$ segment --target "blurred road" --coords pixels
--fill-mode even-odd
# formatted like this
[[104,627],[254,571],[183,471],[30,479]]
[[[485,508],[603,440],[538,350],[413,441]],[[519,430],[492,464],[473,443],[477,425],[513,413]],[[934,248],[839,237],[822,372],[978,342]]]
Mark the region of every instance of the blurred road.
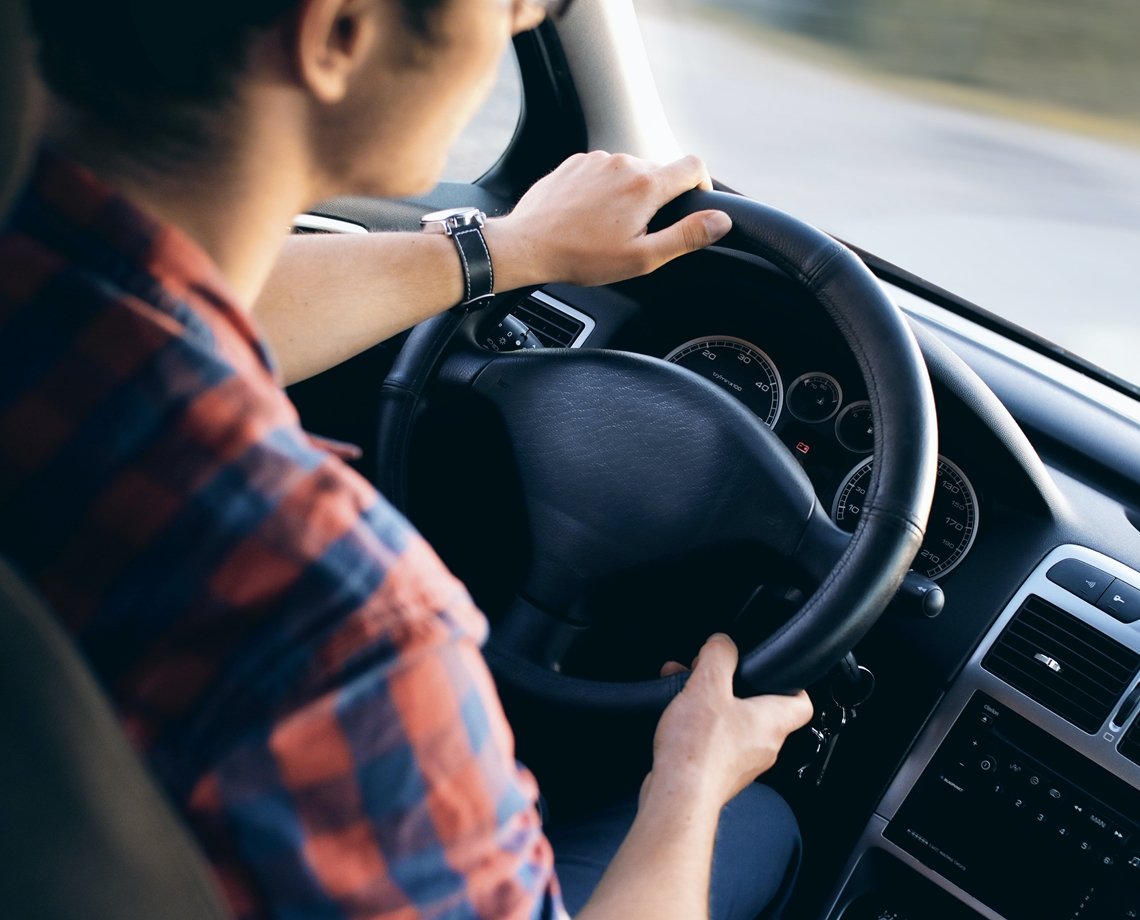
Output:
[[683,18],[642,10],[645,39],[661,93],[682,146],[705,157],[717,179],[867,248],[1083,355],[1122,376],[1140,383],[1140,301],[1132,271],[1140,256],[1140,149],[958,109],[890,88],[846,68],[826,67],[775,46],[749,27],[706,18]]

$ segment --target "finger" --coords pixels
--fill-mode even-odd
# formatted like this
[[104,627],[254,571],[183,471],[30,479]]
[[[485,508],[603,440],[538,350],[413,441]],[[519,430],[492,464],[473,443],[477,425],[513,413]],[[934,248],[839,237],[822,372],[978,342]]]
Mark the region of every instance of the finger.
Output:
[[645,243],[650,249],[652,257],[658,266],[684,254],[704,248],[720,240],[731,230],[732,220],[725,212],[710,210],[689,215],[672,225],[645,237]]
[[723,633],[718,633],[709,637],[702,647],[694,664],[693,677],[709,681],[732,695],[733,679],[738,661],[738,650],[732,639]]
[[664,678],[673,676],[677,674],[685,673],[689,673],[690,669],[678,662],[674,661],[668,661],[660,668],[660,676]]
[[663,196],[661,200],[662,205],[686,191],[698,188],[705,190],[712,190],[712,183],[710,175],[704,162],[698,157],[690,155],[660,167],[657,171],[658,184]]

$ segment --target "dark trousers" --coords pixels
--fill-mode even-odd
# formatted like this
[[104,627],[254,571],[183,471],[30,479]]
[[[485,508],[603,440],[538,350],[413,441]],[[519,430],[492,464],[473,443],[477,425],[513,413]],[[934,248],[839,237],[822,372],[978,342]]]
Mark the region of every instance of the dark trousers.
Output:
[[[769,787],[753,783],[724,807],[720,816],[713,858],[710,892],[710,917],[714,920],[777,920],[783,911],[798,870],[802,850],[798,826],[788,804]],[[545,828],[554,849],[556,871],[561,884],[565,904],[572,916],[586,903],[625,836],[637,811],[637,794],[589,816]]]

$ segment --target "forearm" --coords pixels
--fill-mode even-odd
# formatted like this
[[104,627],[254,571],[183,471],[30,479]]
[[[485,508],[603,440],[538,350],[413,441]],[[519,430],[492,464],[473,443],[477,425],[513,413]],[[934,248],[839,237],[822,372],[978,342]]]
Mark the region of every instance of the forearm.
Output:
[[576,920],[635,920],[664,917],[707,918],[712,855],[719,810],[713,800],[678,786],[670,788],[660,785],[650,789],[626,838],[589,901],[578,914]]
[[[255,316],[281,366],[286,383],[293,383],[322,371],[458,303],[463,293],[461,268],[454,243],[444,235],[409,233],[377,233],[365,235],[306,235],[289,237],[255,307]],[[496,272],[496,293],[547,279],[535,277],[541,270],[530,257],[525,239],[503,220],[490,221],[485,232]]]
[[[651,234],[646,228],[663,204],[693,188],[711,188],[711,181],[701,161],[689,157],[660,167],[633,158],[596,152],[572,157],[533,186],[508,216],[489,221],[483,231],[492,260],[495,293],[556,281],[585,285],[608,284],[652,271],[667,261],[721,239],[732,225],[727,215],[717,211],[700,211]],[[445,236],[408,233],[290,237],[255,305],[254,312],[283,369],[286,382],[294,382],[325,369],[453,305],[463,297],[461,265],[453,242]]]
[[311,376],[350,357],[460,300],[459,270],[447,271],[449,255],[454,260],[454,246],[447,237],[405,233],[387,233],[363,235],[318,235],[289,237],[253,312],[280,365],[287,384]]

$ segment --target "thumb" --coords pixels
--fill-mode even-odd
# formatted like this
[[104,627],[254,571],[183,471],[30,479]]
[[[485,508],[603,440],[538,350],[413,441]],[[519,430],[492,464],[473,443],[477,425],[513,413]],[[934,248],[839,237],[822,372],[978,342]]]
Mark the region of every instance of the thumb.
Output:
[[733,680],[739,657],[737,646],[730,637],[722,633],[718,633],[709,637],[702,647],[694,664],[693,671],[694,679],[709,681],[727,691],[729,697],[733,696]]
[[694,213],[667,227],[648,236],[647,240],[651,245],[659,263],[663,264],[681,255],[701,249],[720,240],[731,230],[732,220],[725,212],[711,210]]

